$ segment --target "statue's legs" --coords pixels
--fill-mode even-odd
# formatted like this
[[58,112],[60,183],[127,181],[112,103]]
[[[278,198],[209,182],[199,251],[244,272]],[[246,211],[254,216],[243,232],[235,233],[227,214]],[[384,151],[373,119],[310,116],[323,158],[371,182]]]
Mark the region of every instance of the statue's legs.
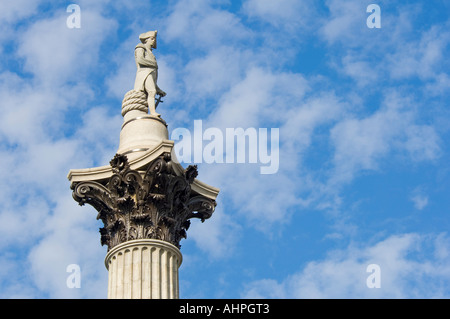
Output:
[[148,75],[145,81],[144,85],[147,96],[148,107],[151,115],[156,116],[160,116],[160,114],[156,113],[155,98],[157,92],[156,87],[156,76],[155,72],[153,72],[149,75]]

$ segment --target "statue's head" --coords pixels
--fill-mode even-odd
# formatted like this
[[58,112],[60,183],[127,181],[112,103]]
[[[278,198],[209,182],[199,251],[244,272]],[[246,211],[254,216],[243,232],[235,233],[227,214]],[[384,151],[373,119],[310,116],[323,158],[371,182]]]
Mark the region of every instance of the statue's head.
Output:
[[153,31],[149,31],[145,33],[140,34],[139,37],[140,41],[144,44],[146,44],[150,45],[150,48],[152,48],[156,49],[157,47],[157,39],[156,41],[157,34],[157,30]]

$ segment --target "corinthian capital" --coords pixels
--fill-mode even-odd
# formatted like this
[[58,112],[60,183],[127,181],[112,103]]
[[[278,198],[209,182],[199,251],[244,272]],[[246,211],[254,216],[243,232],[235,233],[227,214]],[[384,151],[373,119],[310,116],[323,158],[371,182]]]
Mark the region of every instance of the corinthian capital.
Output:
[[191,218],[199,218],[202,222],[212,216],[216,205],[215,201],[193,191],[191,186],[198,173],[196,166],[190,166],[180,173],[173,169],[170,153],[165,152],[147,165],[145,170],[135,170],[131,169],[126,155],[116,154],[110,163],[112,174],[106,181],[80,181],[72,184],[73,194],[74,199],[81,205],[90,204],[98,211],[97,219],[101,219],[104,225],[100,230],[101,238],[101,245],[108,245],[108,250],[121,243],[135,239],[157,239],[169,242],[179,248],[181,239],[186,237],[186,232],[189,227]]

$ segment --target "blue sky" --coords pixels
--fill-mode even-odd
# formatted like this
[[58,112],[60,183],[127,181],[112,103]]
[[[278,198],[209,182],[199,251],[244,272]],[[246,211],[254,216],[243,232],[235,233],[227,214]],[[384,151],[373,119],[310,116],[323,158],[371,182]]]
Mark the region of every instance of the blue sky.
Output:
[[[107,272],[103,263],[107,248],[101,247],[95,211],[92,207],[79,207],[72,198],[67,175],[70,169],[107,165],[117,150],[122,119],[120,109],[123,95],[133,87],[135,71],[133,52],[140,33],[158,29],[158,42],[159,86],[168,93],[158,111],[169,124],[169,132],[180,127],[192,129],[195,120],[202,120],[204,128],[278,128],[280,133],[279,168],[276,174],[261,175],[258,164],[198,164],[200,180],[221,189],[215,214],[204,223],[194,222],[181,246],[184,259],[180,271],[180,298],[450,298],[449,139],[450,117],[449,106],[450,4],[445,1],[384,1],[338,0],[154,1],[64,1],[22,0],[0,2],[0,153],[0,298],[106,298]],[[81,29],[68,29],[66,7],[73,2],[81,8]],[[381,28],[368,28],[366,7],[373,2],[381,7]],[[81,271],[81,288],[68,289],[66,266],[78,263]],[[381,288],[367,288],[366,281],[370,264],[379,264]]]

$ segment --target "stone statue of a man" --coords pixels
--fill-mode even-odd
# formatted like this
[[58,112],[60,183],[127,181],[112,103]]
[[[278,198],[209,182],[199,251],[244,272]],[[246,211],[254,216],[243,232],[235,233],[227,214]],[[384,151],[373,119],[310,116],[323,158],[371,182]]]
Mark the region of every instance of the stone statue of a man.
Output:
[[145,92],[147,95],[148,107],[151,115],[160,116],[160,114],[156,113],[155,96],[157,94],[163,97],[167,94],[159,88],[157,84],[158,71],[158,67],[155,56],[152,52],[152,49],[156,49],[157,45],[157,31],[150,31],[139,35],[139,38],[142,43],[138,44],[135,49],[135,59],[137,67],[136,79],[135,80],[134,90]]

